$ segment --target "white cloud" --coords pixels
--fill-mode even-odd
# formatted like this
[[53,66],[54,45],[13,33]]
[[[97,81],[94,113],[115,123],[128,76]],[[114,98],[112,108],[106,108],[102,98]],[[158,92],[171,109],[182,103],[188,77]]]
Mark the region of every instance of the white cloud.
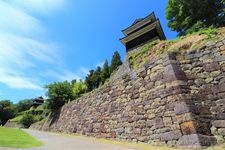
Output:
[[46,71],[45,75],[53,77],[60,80],[61,81],[71,81],[75,79],[78,80],[84,80],[87,75],[88,73],[89,75],[89,69],[84,67],[81,67],[77,72],[73,72],[66,70],[60,70],[56,71],[50,70]]
[[0,82],[8,85],[9,87],[17,89],[28,89],[37,90],[41,90],[44,88],[37,84],[36,82],[35,84],[35,80],[25,77],[15,75],[11,75],[2,73],[0,73]]
[[75,79],[78,80],[82,79],[82,76],[80,76],[76,73],[75,73],[68,71],[59,72],[51,70],[50,70],[46,72],[46,75],[59,79],[60,81],[64,81],[68,80],[66,81],[71,81]]
[[9,3],[17,7],[19,7],[27,11],[31,12],[42,13],[46,13],[44,14],[60,9],[62,9],[66,2],[65,0],[8,0]]
[[[63,8],[66,0],[0,0],[0,82],[10,87],[10,88],[23,89],[42,90],[41,84],[42,82],[41,77],[37,75],[42,73],[39,72],[44,72],[43,68],[48,67],[53,70],[62,66],[63,66],[62,59],[60,56],[60,52],[56,45],[48,40],[45,28],[42,24],[41,20],[38,19],[38,15],[45,15],[57,10]],[[65,77],[70,76],[68,72]]]
[[27,13],[20,8],[16,7],[12,5],[8,2],[0,0],[0,30],[1,34],[7,32],[5,33],[10,33],[28,36],[33,36],[36,34],[41,34],[44,32],[44,28],[42,27],[41,23],[38,19]]

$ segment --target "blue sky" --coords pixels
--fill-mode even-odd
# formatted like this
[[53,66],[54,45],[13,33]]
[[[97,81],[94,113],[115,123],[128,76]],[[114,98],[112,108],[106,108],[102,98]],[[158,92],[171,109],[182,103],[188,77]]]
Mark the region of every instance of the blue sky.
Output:
[[9,99],[15,102],[27,98],[33,98],[39,96],[44,96],[46,91],[43,87],[47,84],[56,81],[60,81],[84,78],[90,69],[93,69],[102,64],[106,58],[110,60],[115,50],[118,50],[123,59],[125,55],[125,47],[120,43],[119,38],[123,37],[121,30],[131,25],[136,18],[145,17],[153,11],[160,20],[163,28],[166,35],[167,39],[173,39],[177,36],[175,32],[171,32],[167,25],[167,21],[165,18],[165,11],[167,0],[154,1],[144,0],[110,0],[21,0],[0,0],[0,100]]

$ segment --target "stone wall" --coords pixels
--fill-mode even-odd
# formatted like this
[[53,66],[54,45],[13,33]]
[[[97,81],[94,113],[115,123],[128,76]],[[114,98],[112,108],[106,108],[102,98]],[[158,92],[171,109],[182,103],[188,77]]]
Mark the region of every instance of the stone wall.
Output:
[[151,58],[147,64],[136,71],[127,71],[120,76],[117,74],[117,78],[112,78],[109,83],[94,91],[85,95],[79,99],[64,106],[61,109],[50,116],[48,121],[43,125],[43,130],[68,133],[77,133],[90,136],[131,141],[139,141],[157,145],[163,145],[185,147],[191,147],[208,146],[224,140],[225,132],[225,40],[216,42],[209,43],[205,46],[197,50],[191,50],[174,53],[166,54],[156,58]]

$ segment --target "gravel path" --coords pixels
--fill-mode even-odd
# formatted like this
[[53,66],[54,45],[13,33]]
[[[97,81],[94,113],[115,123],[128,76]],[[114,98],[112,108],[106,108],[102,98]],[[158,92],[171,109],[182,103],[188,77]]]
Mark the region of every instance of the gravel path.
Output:
[[4,148],[0,148],[0,150],[135,150],[130,148],[129,148],[111,144],[106,143],[97,141],[97,140],[86,138],[81,138],[73,136],[61,135],[52,133],[48,133],[39,131],[31,130],[24,130],[39,140],[43,143],[44,143],[44,146],[40,147],[33,148],[27,149],[20,149]]

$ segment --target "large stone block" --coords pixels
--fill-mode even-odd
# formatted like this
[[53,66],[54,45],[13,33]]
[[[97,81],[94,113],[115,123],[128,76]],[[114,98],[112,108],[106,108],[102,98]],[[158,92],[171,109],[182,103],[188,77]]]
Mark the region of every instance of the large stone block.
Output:
[[216,140],[215,137],[202,135],[200,134],[193,134],[189,135],[185,135],[181,137],[178,141],[178,146],[183,147],[195,148],[197,147],[208,146],[216,144]]
[[186,113],[191,112],[191,110],[189,106],[188,106],[186,102],[178,102],[180,103],[176,103],[174,106],[174,110],[176,115],[178,115]]
[[217,128],[225,128],[225,120],[216,120],[212,122],[212,125]]
[[182,135],[180,130],[175,130],[177,131],[174,131],[163,133],[160,135],[161,140],[163,141],[167,141],[178,140]]
[[210,72],[218,70],[220,70],[220,66],[218,62],[213,62],[211,63],[205,64],[203,68],[205,71]]
[[225,61],[225,55],[223,55],[221,56],[215,57],[215,61],[219,62],[224,61]]
[[189,121],[187,122],[181,123],[180,127],[181,127],[182,132],[184,135],[188,135],[197,133],[196,129],[197,127],[196,123],[193,121]]
[[170,64],[172,65],[168,65],[164,68],[164,72],[163,77],[166,83],[167,82],[171,82],[177,80],[185,80],[187,79],[185,74],[180,67],[176,64]]

